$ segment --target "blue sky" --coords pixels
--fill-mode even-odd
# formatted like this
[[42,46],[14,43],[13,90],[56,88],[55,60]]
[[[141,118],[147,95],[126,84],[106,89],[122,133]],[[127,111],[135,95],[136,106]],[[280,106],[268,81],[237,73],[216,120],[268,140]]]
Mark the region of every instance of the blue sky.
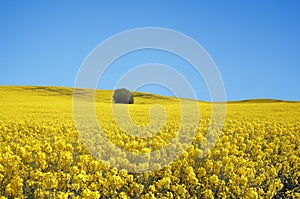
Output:
[[[172,29],[183,33],[194,39],[206,49],[218,67],[223,79],[228,100],[236,100],[254,98],[271,98],[300,101],[300,95],[298,91],[300,83],[300,22],[299,1],[188,1],[157,1],[56,1],[8,1],[1,1],[0,12],[0,65],[1,69],[0,78],[0,85],[48,85],[73,86],[78,69],[89,52],[101,42],[113,35],[129,29],[145,27],[160,27]],[[125,72],[138,64],[147,63],[152,61],[172,66],[190,80],[198,99],[210,101],[208,92],[202,79],[194,75],[192,70],[187,70],[184,62],[179,58],[156,51],[144,51],[120,59],[112,67],[111,71],[99,84],[100,89],[113,89],[115,81]],[[170,94],[169,90],[153,85],[148,85],[139,90],[162,94]]]

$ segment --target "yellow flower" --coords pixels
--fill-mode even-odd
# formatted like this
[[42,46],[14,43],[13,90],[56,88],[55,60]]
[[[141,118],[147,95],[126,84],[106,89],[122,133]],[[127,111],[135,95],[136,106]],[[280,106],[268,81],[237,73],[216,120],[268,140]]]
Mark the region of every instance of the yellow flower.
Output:
[[8,195],[10,195],[14,192],[13,191],[11,184],[10,183],[6,186],[5,190]]
[[207,188],[204,192],[204,195],[205,199],[214,199],[214,195],[212,191],[208,189]]
[[224,171],[225,173],[229,175],[230,174],[234,171],[234,169],[233,165],[226,165]]
[[213,185],[217,185],[219,181],[219,180],[218,176],[214,174],[215,175],[210,176],[209,178],[209,182]]
[[256,188],[250,188],[247,192],[246,190],[245,199],[257,199],[258,198],[258,194],[256,190],[254,189]]
[[84,189],[82,193],[81,194],[82,198],[87,199],[95,199],[100,197],[100,193],[97,191],[92,191],[88,189]]
[[52,153],[52,146],[51,148],[50,144],[47,144],[45,148],[45,152],[49,154]]
[[156,189],[154,185],[150,185],[149,188],[149,190],[153,193],[155,193]]
[[247,177],[246,177],[242,175],[240,178],[240,181],[239,182],[244,186],[246,186],[248,182],[248,181]]
[[122,192],[119,194],[119,198],[124,199],[125,199],[129,198],[125,192]]
[[206,176],[206,169],[202,167],[200,167],[197,171],[198,176],[201,177]]

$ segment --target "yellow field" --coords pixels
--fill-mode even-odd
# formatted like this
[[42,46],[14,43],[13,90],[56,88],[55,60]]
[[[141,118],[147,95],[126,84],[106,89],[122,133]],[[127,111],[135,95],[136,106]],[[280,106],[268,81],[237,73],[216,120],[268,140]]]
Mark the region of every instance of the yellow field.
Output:
[[[201,157],[207,152],[204,146],[206,132],[211,120],[211,103],[198,102],[200,113],[199,127],[187,122],[180,124],[180,109],[177,99],[173,98],[141,93],[136,94],[134,105],[113,105],[114,114],[121,115],[129,109],[129,113],[136,124],[145,126],[144,130],[134,133],[139,136],[129,135],[116,125],[111,110],[111,91],[98,91],[96,97],[96,115],[103,132],[112,143],[124,150],[112,150],[105,151],[102,145],[91,138],[91,143],[81,143],[86,137],[80,136],[76,130],[72,111],[72,89],[55,87],[0,87],[0,198],[155,198],[278,198],[283,197],[300,198],[300,103],[268,101],[268,100],[228,103],[225,124],[218,140],[215,146],[208,155]],[[185,153],[169,165],[159,168],[166,158],[170,158],[176,151],[168,151],[168,157],[161,157],[157,154],[156,164],[152,167],[146,161],[155,161],[146,155],[153,150],[158,150],[169,143],[182,125],[187,134],[196,129],[197,134]],[[142,155],[146,163],[138,165],[130,163],[131,158],[122,151],[127,151]],[[154,104],[160,104],[158,108],[162,114],[149,116],[149,112]],[[153,172],[138,173],[128,172],[141,167],[147,169],[152,168]],[[94,157],[99,157],[108,164],[117,162],[119,168],[127,168],[120,170],[111,167]],[[85,127],[89,129],[89,124],[85,122]],[[84,135],[92,137],[98,133],[94,131],[94,135]],[[163,106],[166,115],[161,111]],[[125,129],[133,132],[136,129]],[[192,108],[189,113],[194,114]],[[115,158],[124,155],[121,159]],[[128,122],[125,117],[124,124]],[[119,122],[122,124],[122,116]],[[183,147],[179,143],[178,148]],[[91,148],[93,155],[89,152]]]

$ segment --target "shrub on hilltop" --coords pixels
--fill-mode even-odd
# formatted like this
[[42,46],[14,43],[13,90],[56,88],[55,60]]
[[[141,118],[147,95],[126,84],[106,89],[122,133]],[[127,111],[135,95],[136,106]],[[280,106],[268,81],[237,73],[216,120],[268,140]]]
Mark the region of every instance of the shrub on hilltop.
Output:
[[124,88],[120,88],[122,89],[116,89],[113,94],[113,101],[116,103],[129,104],[133,104],[134,102],[134,97],[132,92]]

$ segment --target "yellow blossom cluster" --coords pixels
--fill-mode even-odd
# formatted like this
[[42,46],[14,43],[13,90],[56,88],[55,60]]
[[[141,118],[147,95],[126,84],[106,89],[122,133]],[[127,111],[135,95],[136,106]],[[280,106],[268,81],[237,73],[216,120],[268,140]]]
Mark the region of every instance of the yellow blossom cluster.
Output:
[[[100,91],[100,95],[96,97],[96,112],[101,128],[109,140],[121,149],[112,151],[105,149],[91,139],[89,145],[82,140],[87,139],[79,135],[74,122],[72,112],[72,89],[53,87],[0,87],[0,199],[11,198],[84,198],[88,199],[103,198],[236,198],[256,199],[261,198],[280,198],[285,197],[300,198],[300,103],[265,101],[256,101],[228,103],[226,120],[215,145],[210,152],[204,144],[207,139],[206,133],[211,121],[211,104],[199,102],[199,106],[201,115],[199,124],[195,126],[191,123],[180,123],[180,109],[175,99],[150,95],[146,97],[141,94],[134,105],[130,105],[129,110],[131,117],[136,124],[146,126],[150,123],[149,112],[153,104],[162,104],[166,113],[166,120],[160,129],[152,128],[145,128],[139,137],[124,131],[115,124],[111,110],[110,97],[112,93],[108,91]],[[169,164],[162,166],[165,159],[172,157],[173,151],[168,151],[164,154],[154,152],[167,145],[181,127],[188,135],[191,130],[196,129],[196,134],[191,143],[182,154]],[[137,152],[144,161],[142,165],[134,165],[129,161],[134,161],[134,157],[130,157],[123,151]],[[111,162],[116,162],[120,165],[118,169],[109,167],[104,161]],[[133,173],[129,171],[134,167],[145,169],[144,173]],[[180,151],[181,145],[175,141],[173,149]],[[151,166],[151,161],[156,163]],[[153,155],[148,154],[154,151]],[[151,171],[147,172],[150,167]]]

